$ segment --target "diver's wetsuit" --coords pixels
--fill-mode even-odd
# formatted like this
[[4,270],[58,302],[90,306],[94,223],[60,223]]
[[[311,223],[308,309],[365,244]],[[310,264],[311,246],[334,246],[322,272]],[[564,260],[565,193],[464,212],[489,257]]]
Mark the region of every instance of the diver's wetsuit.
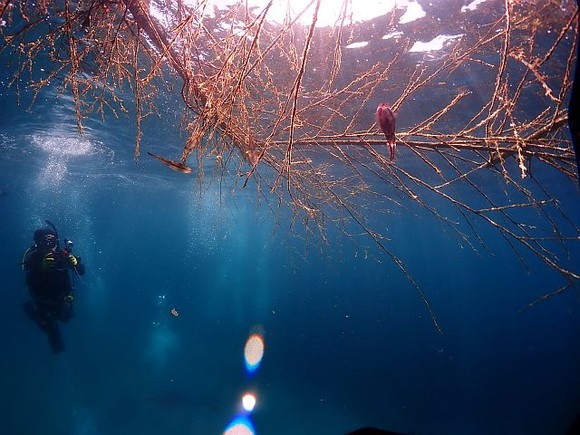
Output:
[[[69,271],[74,268],[73,273],[84,274],[84,268],[79,259],[77,266],[72,266],[69,262],[69,253],[65,250],[58,248],[52,251],[34,247],[26,254],[23,264],[26,275],[26,281],[32,300],[27,302],[24,307],[29,317],[36,322],[41,329],[48,333],[50,345],[54,353],[64,352],[64,346],[57,321],[68,322],[72,316],[73,290]],[[51,252],[55,259],[53,264],[49,267],[43,264],[43,258]]]

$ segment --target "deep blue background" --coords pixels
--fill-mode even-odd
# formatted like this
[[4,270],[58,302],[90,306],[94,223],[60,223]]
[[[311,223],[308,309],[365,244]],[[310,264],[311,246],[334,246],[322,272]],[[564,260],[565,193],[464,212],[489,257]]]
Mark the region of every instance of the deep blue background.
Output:
[[[50,92],[41,96],[31,112],[27,111],[27,94],[18,106],[14,90],[2,88],[0,112],[0,257],[3,302],[0,306],[0,433],[58,435],[131,434],[220,434],[238,412],[241,393],[253,390],[259,403],[252,417],[257,434],[339,434],[367,424],[420,434],[562,434],[580,411],[580,306],[578,286],[531,309],[521,309],[531,301],[562,286],[561,278],[524,251],[530,267],[528,272],[498,234],[476,221],[493,253],[467,249],[450,229],[420,210],[398,209],[376,224],[388,229],[389,248],[403,258],[430,301],[444,332],[439,336],[413,288],[384,254],[359,248],[331,228],[329,245],[322,250],[289,233],[290,213],[271,214],[251,185],[244,190],[233,188],[234,173],[226,177],[222,189],[209,176],[201,190],[195,177],[174,173],[149,158],[133,161],[134,128],[128,119],[88,120],[84,138],[77,135],[71,102]],[[45,336],[22,314],[21,305],[27,297],[19,264],[23,252],[31,243],[32,231],[48,218],[55,223],[61,234],[75,240],[75,251],[87,265],[87,274],[77,285],[76,318],[62,328],[67,350],[63,355],[52,356]],[[142,148],[177,157],[182,142],[169,110],[163,118],[148,120]],[[551,185],[577,226],[580,220],[577,189],[573,182],[549,173],[535,174]],[[245,373],[242,354],[245,339],[255,330],[263,331],[266,347],[263,364],[253,377]],[[492,174],[481,183],[504,182]],[[569,264],[580,257],[577,246]],[[175,307],[181,315],[174,317],[169,312]]]

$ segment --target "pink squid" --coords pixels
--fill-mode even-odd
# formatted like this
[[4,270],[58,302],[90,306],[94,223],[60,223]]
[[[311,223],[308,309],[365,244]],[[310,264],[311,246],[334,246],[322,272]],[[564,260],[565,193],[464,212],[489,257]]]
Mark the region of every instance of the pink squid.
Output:
[[376,113],[376,119],[378,124],[385,135],[390,152],[390,160],[393,161],[395,156],[396,141],[395,137],[396,115],[391,109],[389,105],[385,103],[381,103],[378,107]]

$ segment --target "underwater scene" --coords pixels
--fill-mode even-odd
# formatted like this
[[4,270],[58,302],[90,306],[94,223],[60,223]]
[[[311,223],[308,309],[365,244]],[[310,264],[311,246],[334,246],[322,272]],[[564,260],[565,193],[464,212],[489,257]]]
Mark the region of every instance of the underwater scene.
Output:
[[461,435],[580,434],[580,188],[578,170],[580,95],[573,89],[578,45],[578,9],[576,1],[268,0],[43,0],[0,2],[0,232],[2,275],[0,386],[0,433],[10,435],[107,435],[156,434],[295,435],[374,434]]

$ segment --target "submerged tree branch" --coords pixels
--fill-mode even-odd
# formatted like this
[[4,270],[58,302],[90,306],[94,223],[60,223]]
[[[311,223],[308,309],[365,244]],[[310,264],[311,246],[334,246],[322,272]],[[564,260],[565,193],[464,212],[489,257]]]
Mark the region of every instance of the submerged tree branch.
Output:
[[[161,89],[172,89],[176,78],[182,83],[184,141],[180,162],[167,161],[172,168],[189,172],[188,159],[195,153],[199,172],[214,158],[218,167],[235,164],[246,185],[251,179],[269,188],[259,192],[292,209],[310,233],[314,226],[324,241],[326,225],[333,223],[349,237],[368,240],[380,248],[418,293],[439,332],[439,324],[423,289],[402,257],[393,251],[376,219],[398,209],[418,207],[449,228],[474,249],[479,245],[490,251],[481,224],[499,232],[518,260],[525,264],[534,256],[567,283],[556,295],[575,285],[580,277],[578,263],[560,252],[574,252],[580,242],[578,216],[569,216],[545,179],[554,173],[573,184],[577,176],[576,157],[566,129],[568,114],[564,105],[571,92],[578,33],[576,4],[572,1],[548,0],[529,2],[494,0],[487,2],[483,12],[455,12],[464,32],[437,51],[413,54],[420,32],[445,34],[448,29],[433,16],[405,25],[398,24],[397,9],[375,19],[372,26],[350,22],[355,0],[345,0],[334,27],[318,27],[318,12],[323,0],[312,0],[304,9],[280,23],[271,20],[272,0],[259,10],[249,8],[244,0],[208,15],[209,3],[159,2],[152,0],[105,0],[57,1],[45,0],[37,2],[2,2],[0,16],[7,24],[0,28],[0,55],[13,60],[13,83],[29,81],[35,93],[61,79],[61,92],[71,91],[80,128],[85,116],[128,113],[128,105],[134,105],[137,129],[135,153],[139,157],[142,125],[149,113],[163,114],[156,105]],[[385,157],[384,137],[373,120],[376,106],[385,101],[398,110],[397,159],[390,163]],[[367,45],[353,50],[351,43],[364,41]],[[381,29],[385,36],[379,39],[372,29]],[[39,64],[50,65],[50,71],[40,71]],[[286,189],[276,189],[280,181],[286,182]],[[353,235],[352,227],[358,228],[361,237]]]

